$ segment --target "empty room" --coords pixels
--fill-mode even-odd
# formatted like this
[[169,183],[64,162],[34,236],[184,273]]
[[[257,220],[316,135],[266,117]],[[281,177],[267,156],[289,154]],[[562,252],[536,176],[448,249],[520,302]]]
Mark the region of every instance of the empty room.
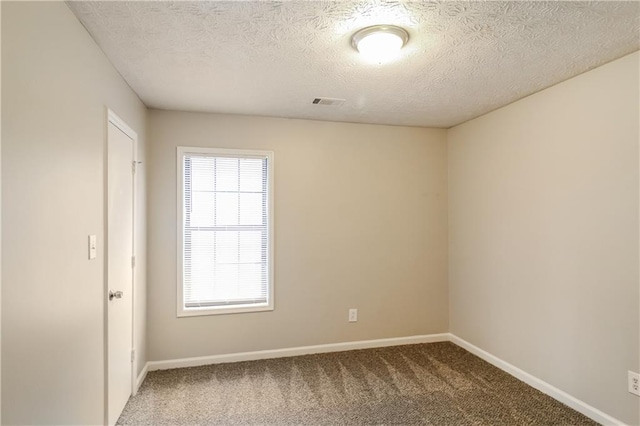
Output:
[[640,3],[633,1],[81,1],[1,1],[0,423],[4,425],[596,425],[640,425]]

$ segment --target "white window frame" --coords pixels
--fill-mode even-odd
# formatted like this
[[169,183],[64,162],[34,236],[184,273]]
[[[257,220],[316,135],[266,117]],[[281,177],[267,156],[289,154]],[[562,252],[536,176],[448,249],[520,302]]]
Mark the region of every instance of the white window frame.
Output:
[[[241,313],[268,311],[274,310],[274,188],[273,182],[274,178],[274,155],[272,151],[195,147],[187,147],[177,146],[177,153],[177,294],[177,317],[183,317]],[[259,304],[185,308],[183,287],[184,269],[183,261],[184,241],[184,154],[189,154],[232,157],[237,158],[267,158],[267,164],[267,241],[268,271],[267,302]]]

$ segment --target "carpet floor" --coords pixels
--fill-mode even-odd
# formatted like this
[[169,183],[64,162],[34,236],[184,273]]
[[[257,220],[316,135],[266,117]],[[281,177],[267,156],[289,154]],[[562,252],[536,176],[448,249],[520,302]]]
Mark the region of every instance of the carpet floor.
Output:
[[391,347],[224,364],[150,372],[136,396],[130,399],[117,424],[129,425],[194,425],[217,424],[245,425],[256,424],[285,425],[358,425],[383,424],[460,425],[593,425],[597,424],[579,413],[529,386],[452,343],[446,342]]

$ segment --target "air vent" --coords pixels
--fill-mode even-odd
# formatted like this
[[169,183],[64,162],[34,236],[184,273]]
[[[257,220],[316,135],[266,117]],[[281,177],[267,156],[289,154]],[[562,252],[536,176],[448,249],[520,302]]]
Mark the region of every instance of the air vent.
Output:
[[345,101],[345,99],[331,98],[326,97],[323,97],[319,98],[315,98],[312,102],[313,104],[320,105],[333,106],[337,106],[342,105]]

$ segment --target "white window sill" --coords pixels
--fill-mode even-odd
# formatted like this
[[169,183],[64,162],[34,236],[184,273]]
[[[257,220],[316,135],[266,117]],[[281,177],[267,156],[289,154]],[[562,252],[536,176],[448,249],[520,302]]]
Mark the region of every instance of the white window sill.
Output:
[[220,315],[228,314],[247,313],[256,312],[273,311],[274,309],[273,304],[258,304],[254,305],[240,305],[217,307],[189,308],[179,310],[176,317],[190,317],[197,316]]

